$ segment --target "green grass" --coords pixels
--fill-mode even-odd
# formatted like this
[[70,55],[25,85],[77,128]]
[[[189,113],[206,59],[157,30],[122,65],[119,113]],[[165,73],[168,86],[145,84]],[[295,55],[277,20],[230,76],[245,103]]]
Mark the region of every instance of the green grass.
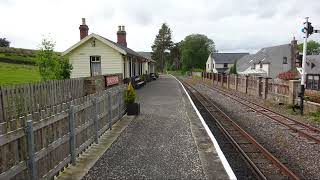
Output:
[[6,63],[0,62],[0,85],[7,85],[20,84],[32,82],[36,82],[40,81],[40,76],[39,71],[37,66],[29,65],[18,64]]
[[27,62],[35,62],[35,57],[28,56],[24,55],[20,55],[9,53],[0,53],[0,57],[6,58],[18,61]]
[[309,116],[315,121],[320,122],[320,112],[319,111],[317,112],[313,112],[309,113]]

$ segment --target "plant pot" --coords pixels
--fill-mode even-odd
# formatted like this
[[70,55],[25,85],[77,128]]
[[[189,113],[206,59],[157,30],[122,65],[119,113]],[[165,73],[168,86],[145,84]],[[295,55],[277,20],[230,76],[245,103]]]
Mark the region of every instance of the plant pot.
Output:
[[127,115],[139,115],[140,113],[140,104],[138,103],[129,103],[131,104],[127,104]]

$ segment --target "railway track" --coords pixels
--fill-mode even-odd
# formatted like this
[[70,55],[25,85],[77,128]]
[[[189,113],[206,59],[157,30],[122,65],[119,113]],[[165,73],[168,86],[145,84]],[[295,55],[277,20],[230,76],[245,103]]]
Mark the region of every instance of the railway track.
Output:
[[311,142],[320,144],[320,129],[318,129],[307,124],[298,121],[271,110],[254,102],[248,100],[239,96],[235,95],[223,90],[206,85],[208,84],[200,83],[203,85],[223,95],[228,97],[233,100],[247,107],[256,112],[261,114],[270,119],[276,122],[281,124],[290,129],[294,132],[299,134],[299,135],[304,137],[311,141]]
[[203,108],[200,110],[204,110],[210,114],[215,121],[222,133],[229,139],[231,144],[236,148],[258,179],[300,179],[292,172],[282,163],[269,152],[252,137],[232,120],[232,119],[213,103],[211,99],[201,93],[196,89],[186,82],[182,81],[184,85],[193,98],[201,104]]

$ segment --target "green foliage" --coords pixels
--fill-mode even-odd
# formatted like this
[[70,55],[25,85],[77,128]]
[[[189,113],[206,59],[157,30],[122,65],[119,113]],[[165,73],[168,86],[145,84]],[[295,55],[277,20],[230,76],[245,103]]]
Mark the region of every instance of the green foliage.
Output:
[[135,102],[136,94],[134,89],[130,81],[127,87],[127,88],[124,93],[125,93],[125,102],[128,104],[134,103]]
[[39,70],[37,66],[20,64],[6,63],[0,62],[0,85],[9,85],[25,83],[37,82],[40,81],[40,75]]
[[233,66],[230,67],[230,74],[237,74],[237,67],[236,66],[237,62],[235,61]]
[[157,65],[159,66],[157,67],[162,73],[165,67],[166,56],[165,52],[170,50],[170,46],[171,47],[173,43],[171,39],[172,30],[171,32],[171,30],[166,23],[163,23],[154,41],[154,43],[152,46],[152,58],[158,62]]
[[54,49],[55,43],[49,40],[45,39],[44,39],[39,50],[36,55],[36,62],[39,67],[40,74],[42,80],[63,79],[65,79],[70,78],[71,70],[72,70],[72,66],[69,62],[68,58],[62,56],[55,52]]
[[320,122],[320,111],[316,111],[318,112],[313,112],[309,113],[309,116],[315,121]]
[[0,47],[9,47],[10,45],[10,41],[6,40],[6,38],[0,38]]
[[[320,43],[316,42],[317,41],[310,40],[307,44],[307,55],[316,55],[320,54]],[[298,51],[302,53],[303,51],[303,43],[300,43],[298,46]]]
[[182,70],[185,71],[189,71],[193,69],[191,68],[199,68],[204,69],[208,56],[210,53],[215,51],[215,45],[213,41],[206,36],[201,34],[193,34],[188,36],[181,42],[180,49],[181,58],[182,66]]
[[204,70],[200,68],[194,68],[193,67],[192,72],[203,72]]

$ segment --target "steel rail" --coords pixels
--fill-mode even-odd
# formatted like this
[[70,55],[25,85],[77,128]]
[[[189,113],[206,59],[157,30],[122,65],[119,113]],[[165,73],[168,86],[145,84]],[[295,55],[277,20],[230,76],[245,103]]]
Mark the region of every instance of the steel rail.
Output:
[[190,88],[196,92],[202,99],[206,101],[227,119],[242,135],[258,149],[259,149],[262,154],[263,154],[265,158],[269,160],[277,167],[286,175],[291,179],[300,179],[282,163],[267,150],[251,136],[236,123],[225,113],[210,100],[201,93],[196,89],[186,82],[184,81],[183,83],[185,86],[194,96],[202,105],[206,110],[216,121],[218,125],[229,138],[230,140],[231,138],[232,143],[235,143],[236,147],[241,149],[240,151],[244,158],[245,157],[248,161],[248,162],[259,176],[260,176],[261,179],[266,179],[266,177],[242,149],[239,145],[232,137],[215,116],[210,111],[196,95],[190,89]]
[[[200,83],[207,87],[234,100],[239,103],[246,106],[255,111],[261,114],[262,114],[270,119],[279,123],[286,126],[287,127],[307,138],[314,141],[319,144],[320,144],[320,129],[318,129],[307,124],[298,121],[288,117],[276,112],[256,103],[243,98],[233,94],[232,95],[228,92],[227,91],[216,88],[203,83]],[[269,115],[268,112],[272,113],[276,116]],[[253,105],[259,107],[260,109],[253,107],[252,106]],[[311,131],[312,132],[316,134],[314,134],[306,133]],[[282,120],[275,118],[278,117],[282,118]],[[292,123],[288,123],[284,122],[284,120],[288,122]],[[251,107],[249,104],[252,104]],[[298,126],[299,127],[294,127],[294,126]],[[303,131],[308,131],[306,132]]]

